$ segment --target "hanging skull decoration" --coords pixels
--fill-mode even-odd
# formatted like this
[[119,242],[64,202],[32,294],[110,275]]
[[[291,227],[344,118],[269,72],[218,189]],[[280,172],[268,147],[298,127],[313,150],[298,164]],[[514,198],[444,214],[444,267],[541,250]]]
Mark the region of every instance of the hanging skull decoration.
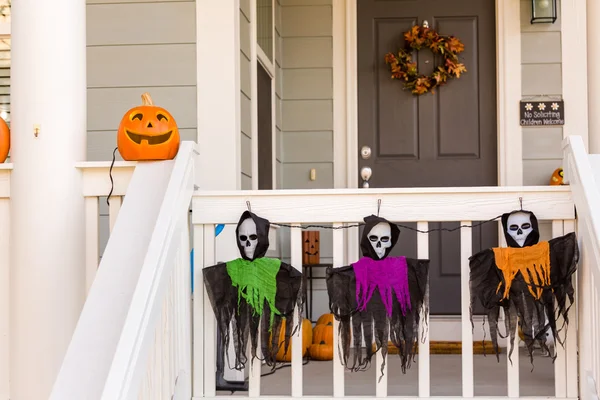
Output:
[[392,246],[391,237],[391,228],[389,224],[384,222],[381,222],[374,226],[369,233],[368,237],[374,250],[377,255],[380,260],[385,256],[386,250]]
[[250,218],[246,218],[241,224],[239,228],[239,236],[238,238],[246,256],[250,260],[254,259],[254,254],[258,243],[258,239],[256,223]]
[[517,243],[522,248],[527,238],[533,229],[530,216],[528,213],[521,212],[517,212],[512,214],[508,217],[507,226],[508,233]]

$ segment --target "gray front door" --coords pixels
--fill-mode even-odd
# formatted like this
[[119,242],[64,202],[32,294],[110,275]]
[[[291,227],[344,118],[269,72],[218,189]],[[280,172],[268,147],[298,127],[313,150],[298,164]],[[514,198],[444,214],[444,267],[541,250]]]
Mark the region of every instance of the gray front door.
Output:
[[[495,32],[495,0],[358,0],[357,20],[358,36],[358,144],[359,170],[366,166],[373,170],[369,183],[372,188],[389,187],[496,186],[497,182]],[[465,51],[459,55],[467,69],[467,73],[436,90],[435,94],[413,95],[399,81],[390,79],[389,68],[383,60],[387,52],[396,52],[404,43],[403,34],[416,24],[422,25],[424,21],[441,34],[456,36],[465,44]],[[450,232],[435,232],[430,234],[430,310],[432,314],[460,314],[460,231]],[[473,251],[497,245],[497,225],[493,223],[473,230]],[[416,233],[403,229],[394,254],[416,257]],[[428,49],[414,54],[420,73],[429,74],[440,62]],[[454,228],[458,223],[430,223],[430,228]],[[361,157],[360,150],[363,146],[370,146],[372,155],[367,160]],[[359,175],[359,188],[364,183]]]

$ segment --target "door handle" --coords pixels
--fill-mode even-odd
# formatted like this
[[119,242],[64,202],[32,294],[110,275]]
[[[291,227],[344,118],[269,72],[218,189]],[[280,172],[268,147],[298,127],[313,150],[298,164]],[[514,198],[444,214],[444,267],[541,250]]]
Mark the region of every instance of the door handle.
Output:
[[371,153],[371,148],[368,146],[363,146],[361,149],[361,157],[366,160],[370,158],[372,151]]
[[370,167],[363,167],[361,170],[361,176],[363,180],[363,188],[369,188],[369,182],[368,182],[372,175],[372,171]]

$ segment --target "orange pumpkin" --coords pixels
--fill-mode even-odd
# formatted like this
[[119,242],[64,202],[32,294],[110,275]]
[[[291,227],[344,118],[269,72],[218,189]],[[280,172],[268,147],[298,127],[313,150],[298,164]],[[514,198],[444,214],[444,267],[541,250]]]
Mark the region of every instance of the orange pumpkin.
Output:
[[327,325],[325,324],[331,323],[333,326],[333,321],[334,317],[333,314],[329,313],[328,314],[324,314],[319,317],[317,321],[316,325],[320,325],[322,324]]
[[309,354],[312,360],[316,360],[325,361],[333,359],[333,344],[328,344],[323,341],[317,344],[312,344],[309,350]]
[[550,185],[563,185],[564,173],[563,169],[561,168],[557,168],[553,173],[550,180]]
[[130,161],[153,160],[166,160],[173,159],[178,153],[180,142],[180,136],[176,122],[172,115],[166,109],[154,105],[149,94],[145,92],[142,96],[142,105],[131,109],[123,116],[117,134],[117,145],[119,152],[124,160]]
[[[283,344],[285,341],[285,319],[284,317],[280,331],[278,343],[281,345],[278,352],[276,355],[276,360],[281,362],[283,361],[287,362],[291,362],[292,356],[291,339],[285,351]],[[308,349],[311,345],[312,341],[312,324],[310,320],[304,319],[302,323],[302,357],[305,356]]]
[[0,118],[0,163],[3,163],[7,159],[10,148],[10,130],[7,124],[4,119]]
[[333,343],[333,322],[329,322],[326,324],[317,324],[313,331],[313,343],[318,344],[322,342],[332,345]]
[[303,261],[302,261],[304,265],[312,265],[319,264],[320,260],[320,243],[319,245],[320,231],[302,231],[303,253]]

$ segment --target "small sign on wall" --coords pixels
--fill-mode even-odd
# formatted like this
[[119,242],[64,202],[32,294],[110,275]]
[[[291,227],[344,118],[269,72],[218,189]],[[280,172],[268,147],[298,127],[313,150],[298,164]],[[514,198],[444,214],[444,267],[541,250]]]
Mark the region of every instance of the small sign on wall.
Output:
[[559,126],[564,125],[564,101],[520,101],[520,126]]

